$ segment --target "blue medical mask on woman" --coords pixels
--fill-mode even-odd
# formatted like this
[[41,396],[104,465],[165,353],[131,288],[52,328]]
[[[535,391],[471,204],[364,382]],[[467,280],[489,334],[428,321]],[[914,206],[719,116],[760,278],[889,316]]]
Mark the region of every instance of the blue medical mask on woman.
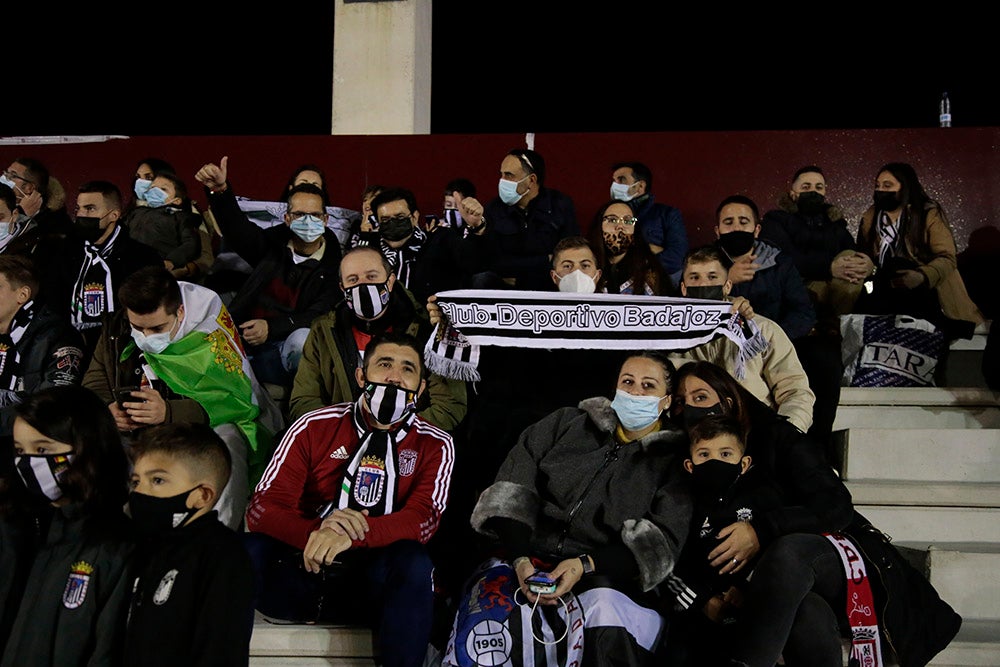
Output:
[[165,205],[168,197],[165,191],[158,187],[150,187],[145,194],[145,199],[149,206],[153,208],[161,207]]
[[618,388],[611,405],[623,427],[632,431],[639,430],[649,426],[658,420],[662,411],[660,404],[665,396],[634,395]]
[[315,241],[323,235],[325,228],[325,224],[323,220],[316,216],[312,215],[306,215],[293,219],[289,226],[291,231],[302,240],[307,243],[311,243]]
[[134,186],[134,192],[137,198],[142,200],[146,200],[146,195],[151,186],[152,181],[147,179],[136,179]]
[[530,174],[519,181],[511,181],[504,179],[500,179],[498,186],[498,193],[501,200],[508,205],[514,205],[525,195],[517,192],[518,185],[529,178]]

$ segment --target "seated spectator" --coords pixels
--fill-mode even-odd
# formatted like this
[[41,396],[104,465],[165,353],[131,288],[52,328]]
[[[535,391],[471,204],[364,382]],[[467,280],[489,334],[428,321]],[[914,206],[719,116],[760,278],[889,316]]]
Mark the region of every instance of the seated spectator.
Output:
[[261,389],[238,342],[236,328],[217,294],[204,287],[176,280],[164,266],[141,268],[126,279],[118,293],[124,307],[105,326],[82,382],[107,404],[120,431],[132,438],[137,430],[158,424],[195,423],[211,425],[228,446],[232,460],[232,474],[218,501],[220,520],[233,529],[239,528],[252,486],[257,481],[273,450],[272,439],[284,426],[279,410],[266,392]]
[[[296,420],[308,412],[337,403],[355,401],[362,393],[353,378],[366,353],[367,345],[373,336],[390,330],[407,333],[424,342],[430,334],[430,325],[426,311],[398,281],[387,259],[375,248],[362,246],[348,251],[340,263],[340,287],[345,297],[329,312],[313,320],[294,381],[289,406],[291,418]],[[466,388],[463,382],[429,374],[427,395],[418,406],[418,413],[429,422],[446,431],[453,430],[466,415]]]
[[[691,505],[678,454],[686,439],[684,432],[662,417],[671,404],[672,364],[659,352],[632,352],[620,367],[613,401],[601,395],[558,410],[525,429],[473,511],[471,521],[475,530],[488,539],[499,559],[490,559],[470,580],[465,596],[459,601],[454,630],[443,660],[446,665],[480,664],[485,648],[466,638],[486,618],[504,627],[512,639],[487,648],[496,665],[512,660],[536,637],[557,641],[564,626],[573,634],[558,650],[570,652],[567,663],[594,664],[612,653],[622,664],[651,665],[666,623],[654,609],[657,600],[651,592],[667,578],[677,561],[691,519]],[[555,582],[554,591],[533,591],[526,580],[539,571]],[[559,601],[570,606],[556,630],[544,631],[539,621],[552,624]],[[522,623],[520,604],[538,605],[530,623]],[[493,612],[483,613],[485,591],[497,604]]]
[[5,248],[8,242],[12,239],[17,227],[18,218],[16,197],[13,189],[5,184],[0,183],[0,253]]
[[352,224],[351,232],[348,245],[344,249],[345,253],[350,248],[356,247],[361,244],[362,234],[370,234],[377,231],[378,226],[374,211],[371,204],[375,197],[381,192],[386,189],[386,186],[378,184],[371,184],[364,189],[362,196],[361,214],[355,224]]
[[[749,316],[759,329],[768,346],[764,351],[746,360],[743,376],[739,381],[752,394],[786,418],[797,428],[804,432],[812,425],[815,398],[794,347],[785,332],[771,320],[761,315],[754,314]],[[730,300],[731,283],[723,262],[725,258],[722,250],[713,245],[691,250],[686,259],[680,286],[682,295],[686,297],[720,300]],[[725,336],[720,336],[708,342],[681,353],[671,354],[677,364],[701,360],[718,364],[737,377],[738,345]]]
[[248,664],[251,626],[247,621],[253,616],[252,593],[254,578],[251,562],[239,536],[220,522],[215,506],[230,477],[231,459],[225,443],[208,426],[200,424],[173,424],[147,428],[130,444],[129,453],[132,465],[129,505],[131,518],[146,537],[137,554],[124,647],[126,666],[205,664],[232,665]]
[[475,186],[468,178],[456,178],[447,183],[444,190],[443,211],[443,216],[439,219],[437,224],[445,228],[449,228],[458,233],[465,233],[465,224],[460,211],[462,201],[466,198],[475,198],[477,191]]
[[200,214],[194,213],[184,181],[171,172],[162,172],[155,175],[145,195],[147,206],[136,208],[124,222],[133,238],[154,248],[159,254],[165,267],[177,278],[197,277],[200,272],[197,264],[202,252],[202,243],[198,228],[203,222]]
[[419,226],[420,214],[415,197],[411,191],[404,188],[386,188],[377,194],[370,203],[377,225],[376,231],[359,233],[355,246],[366,246],[378,249],[389,262],[398,281],[422,304],[430,294],[425,293],[426,282],[422,275],[422,253],[428,236]]
[[660,296],[671,296],[674,292],[672,282],[660,263],[636,234],[639,223],[630,203],[613,200],[600,207],[590,227],[588,237],[601,269],[601,291],[614,294],[640,294]]
[[612,166],[611,198],[630,203],[638,220],[638,234],[648,245],[653,255],[657,258],[667,275],[673,275],[681,270],[684,257],[690,247],[684,220],[679,209],[656,201],[652,191],[653,185],[653,175],[648,166],[640,162],[621,162]]
[[160,158],[148,157],[140,160],[135,166],[135,170],[131,177],[132,187],[132,193],[123,211],[123,218],[127,218],[136,207],[145,207],[149,205],[145,197],[152,184],[153,178],[159,173],[176,173],[174,167],[168,162]]
[[794,174],[788,192],[782,195],[778,202],[778,208],[767,212],[762,218],[759,239],[771,243],[792,259],[810,294],[817,314],[818,325],[826,332],[839,333],[839,316],[851,312],[864,280],[872,271],[872,260],[859,250],[839,207],[826,200],[827,182],[823,171],[817,166],[809,165],[800,168]]
[[51,386],[80,384],[83,374],[84,343],[81,334],[71,326],[66,315],[59,316],[50,306],[36,303],[34,299],[39,283],[32,262],[26,258],[16,255],[2,254],[0,258],[0,439],[9,443],[14,423],[16,407],[34,393]]
[[223,157],[219,165],[208,163],[196,173],[196,179],[204,185],[210,207],[228,246],[252,267],[251,273],[236,292],[229,304],[229,309],[245,343],[252,367],[259,381],[279,385],[290,390],[310,325],[315,318],[329,311],[334,305],[335,283],[341,257],[339,241],[333,231],[326,227],[328,202],[322,190],[307,181],[296,185],[288,192],[284,224],[263,229],[249,220],[239,207],[235,193],[228,181],[228,157]]
[[159,265],[159,254],[152,248],[131,238],[126,228],[119,224],[122,211],[121,193],[113,183],[106,181],[89,181],[80,186],[76,201],[75,231],[80,243],[69,269],[69,275],[74,276],[67,311],[73,324],[81,333],[85,342],[86,358],[89,362],[104,323],[111,313],[121,308],[116,294],[123,280],[142,267]]
[[488,203],[483,216],[466,217],[466,222],[482,236],[483,243],[476,245],[482,254],[478,258],[479,273],[473,276],[472,287],[492,289],[510,287],[521,290],[547,289],[549,284],[548,274],[554,247],[561,238],[580,234],[574,204],[568,196],[545,185],[546,173],[544,160],[540,154],[530,149],[512,149],[504,158],[500,166],[499,196]]
[[863,291],[855,307],[856,312],[876,314],[905,314],[932,322],[944,331],[946,339],[971,338],[974,328],[984,321],[982,314],[969,297],[957,265],[956,247],[948,219],[941,204],[927,195],[912,166],[906,163],[888,163],[880,168],[876,178],[873,204],[862,216],[857,237],[858,247],[871,258],[875,266],[871,292]]
[[0,609],[0,654],[4,665],[121,665],[128,598],[132,583],[129,569],[134,551],[133,529],[123,510],[127,497],[128,461],[113,420],[98,397],[78,385],[48,387],[29,396],[17,406],[13,430],[14,447],[9,447],[0,471]]
[[367,622],[377,629],[381,663],[395,667],[422,665],[427,652],[433,606],[433,566],[425,545],[435,532],[447,505],[454,454],[451,436],[417,416],[414,406],[426,387],[421,342],[401,332],[389,332],[371,339],[362,366],[355,369],[353,380],[362,394],[356,401],[336,404],[304,415],[287,431],[253,496],[247,515],[246,543],[257,574],[256,608],[266,616],[301,622]]

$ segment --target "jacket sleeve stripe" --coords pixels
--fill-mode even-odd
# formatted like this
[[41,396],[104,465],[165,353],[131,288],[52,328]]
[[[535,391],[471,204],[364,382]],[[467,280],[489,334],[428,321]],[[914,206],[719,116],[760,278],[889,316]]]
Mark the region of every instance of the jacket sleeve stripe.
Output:
[[265,491],[271,484],[278,474],[291,446],[301,432],[313,421],[341,417],[350,410],[350,404],[340,404],[307,413],[294,422],[288,430],[273,455],[258,484],[255,489],[257,493]]

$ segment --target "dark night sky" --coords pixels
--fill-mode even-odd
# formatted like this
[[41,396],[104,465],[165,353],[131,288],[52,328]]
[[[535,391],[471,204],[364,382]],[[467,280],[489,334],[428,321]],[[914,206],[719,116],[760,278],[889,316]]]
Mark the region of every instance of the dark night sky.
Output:
[[[469,14],[493,3],[474,5],[438,1],[434,3],[432,126],[433,133],[662,131],[903,128],[935,126],[940,92],[949,91],[955,126],[1000,126],[1000,106],[992,89],[998,59],[991,51],[993,39],[980,39],[975,26],[948,26],[946,21],[893,32],[875,16],[836,22],[797,17],[734,19],[720,26],[717,19],[643,20],[636,5],[598,3],[580,14],[566,10],[584,6],[559,3],[563,13],[540,17],[535,8],[513,3],[489,18]],[[261,135],[329,133],[332,67],[333,2],[281,14],[274,5],[240,6],[240,18],[221,8],[194,7],[180,24],[167,27],[163,15],[131,16],[142,29],[120,29],[80,7],[64,10],[36,50],[13,38],[6,42],[9,101],[0,105],[0,134]],[[41,64],[38,75],[25,75],[26,64],[43,55],[52,63]],[[43,20],[19,17],[11,23]],[[247,27],[267,25],[266,33]]]

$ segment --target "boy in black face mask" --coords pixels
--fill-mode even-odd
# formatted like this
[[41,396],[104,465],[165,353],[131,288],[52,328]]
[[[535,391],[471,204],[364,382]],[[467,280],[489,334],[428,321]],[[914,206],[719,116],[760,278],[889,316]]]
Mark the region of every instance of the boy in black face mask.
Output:
[[138,559],[125,642],[125,665],[246,664],[249,658],[254,577],[249,556],[237,534],[220,521],[214,506],[230,475],[231,459],[223,440],[208,426],[201,424],[168,424],[145,429],[129,449],[133,465],[129,503],[131,517],[145,538]]
[[712,560],[709,555],[737,522],[753,522],[755,517],[781,504],[779,493],[762,471],[753,467],[751,457],[747,455],[745,435],[739,421],[732,417],[708,412],[704,416],[684,413],[688,428],[690,457],[682,464],[691,475],[694,506],[690,531],[678,563],[668,581],[678,619],[672,626],[668,649],[672,656],[671,664],[704,664],[713,658],[712,647],[724,644],[718,640],[725,627],[734,621],[741,602],[740,588],[749,578],[756,556],[736,571],[739,559]]

